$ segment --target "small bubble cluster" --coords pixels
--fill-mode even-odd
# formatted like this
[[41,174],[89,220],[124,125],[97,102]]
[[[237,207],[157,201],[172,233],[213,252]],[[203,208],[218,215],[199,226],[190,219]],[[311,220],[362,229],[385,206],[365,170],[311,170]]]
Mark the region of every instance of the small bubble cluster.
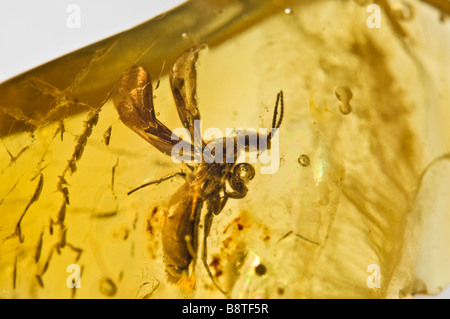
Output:
[[342,114],[346,115],[350,113],[351,113],[352,109],[350,104],[350,100],[353,98],[353,94],[351,90],[348,86],[337,86],[334,91],[336,96],[340,102],[339,109]]

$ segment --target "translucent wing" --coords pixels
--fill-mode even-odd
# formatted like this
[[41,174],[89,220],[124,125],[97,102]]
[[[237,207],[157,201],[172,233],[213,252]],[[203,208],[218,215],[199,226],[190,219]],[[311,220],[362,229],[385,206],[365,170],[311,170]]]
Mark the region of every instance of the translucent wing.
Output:
[[113,97],[114,103],[122,121],[126,125],[163,153],[170,155],[174,145],[178,143],[178,139],[172,140],[171,138],[172,134],[171,130],[164,125],[156,118],[152,98],[152,88],[150,76],[144,68],[139,66],[135,66],[126,71],[123,75]]
[[194,134],[194,120],[200,120],[200,113],[197,107],[196,90],[196,76],[196,62],[198,58],[198,54],[200,50],[206,47],[206,45],[199,45],[185,51],[176,61],[170,73],[170,83],[180,119],[184,127],[189,130],[193,142]]

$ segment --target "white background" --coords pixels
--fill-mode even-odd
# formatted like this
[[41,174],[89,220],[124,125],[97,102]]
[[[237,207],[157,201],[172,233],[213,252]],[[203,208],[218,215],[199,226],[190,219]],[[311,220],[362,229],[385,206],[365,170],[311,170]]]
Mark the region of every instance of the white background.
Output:
[[[0,82],[26,71],[34,67],[87,45],[137,25],[184,2],[180,0],[47,0],[13,0],[8,1],[2,0],[0,4]],[[70,14],[66,10],[71,3],[79,6],[81,10],[80,28],[68,28],[67,19]],[[441,295],[434,298],[450,298],[450,288],[447,288]],[[421,298],[430,298],[425,295]]]
[[[26,71],[34,67],[87,45],[130,28],[172,8],[185,1],[178,0],[44,0],[0,0],[0,82]],[[69,28],[66,23],[71,13],[66,11],[70,4],[77,4],[80,8],[80,28]]]

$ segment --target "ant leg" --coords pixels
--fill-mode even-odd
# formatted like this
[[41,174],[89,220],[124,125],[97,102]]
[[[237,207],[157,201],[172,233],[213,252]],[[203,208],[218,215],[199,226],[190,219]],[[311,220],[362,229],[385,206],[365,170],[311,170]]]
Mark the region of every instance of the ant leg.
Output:
[[204,228],[203,248],[202,249],[202,261],[207,272],[209,276],[213,283],[217,288],[220,291],[227,297],[228,293],[220,287],[216,281],[211,271],[207,262],[207,238],[209,234],[213,219],[214,215],[214,214],[213,210],[208,209],[208,211],[205,217]]
[[151,181],[143,184],[133,189],[126,194],[129,195],[140,189],[150,185],[156,184],[160,184],[162,182],[173,178],[177,176],[180,176],[184,178],[186,177],[186,173],[184,172],[176,172],[163,177],[156,180]]

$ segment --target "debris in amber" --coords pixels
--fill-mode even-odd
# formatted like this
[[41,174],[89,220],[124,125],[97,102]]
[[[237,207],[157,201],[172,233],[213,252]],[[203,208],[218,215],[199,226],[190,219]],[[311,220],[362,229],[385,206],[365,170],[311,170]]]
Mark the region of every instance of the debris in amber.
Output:
[[[72,53],[0,84],[0,298],[17,298],[403,298],[419,293],[438,294],[450,281],[449,229],[450,225],[450,131],[447,123],[450,116],[450,37],[448,1],[370,1],[198,0],[187,2],[173,10],[132,29]],[[275,98],[282,89],[284,96],[283,120],[279,132],[279,168],[274,174],[259,174],[261,163],[253,164],[256,172],[243,199],[230,198],[213,220],[206,240],[202,231],[194,232],[199,245],[208,244],[205,268],[200,254],[190,254],[195,264],[189,279],[173,283],[167,276],[162,244],[163,225],[172,197],[186,181],[178,176],[128,194],[136,186],[186,169],[140,137],[122,122],[111,97],[123,74],[132,66],[142,66],[151,78],[152,98],[157,119],[171,130],[182,126],[170,84],[170,72],[182,52],[203,43],[209,48],[201,50],[196,61],[196,99],[204,128],[271,128]],[[205,227],[206,206],[202,208],[197,228]]]

